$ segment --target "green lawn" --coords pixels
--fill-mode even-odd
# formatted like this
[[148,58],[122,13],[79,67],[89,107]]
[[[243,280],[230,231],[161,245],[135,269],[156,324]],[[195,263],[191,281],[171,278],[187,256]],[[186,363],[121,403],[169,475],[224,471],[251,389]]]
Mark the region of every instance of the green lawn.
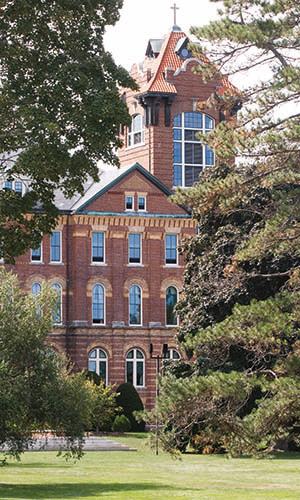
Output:
[[235,500],[300,499],[300,454],[279,455],[274,458],[261,460],[247,459],[229,459],[224,456],[207,456],[187,455],[180,461],[161,453],[157,458],[146,445],[144,437],[132,436],[118,439],[137,448],[137,452],[88,452],[81,461],[76,463],[67,463],[52,452],[33,452],[24,454],[21,463],[9,462],[8,466],[0,468],[0,500],[13,499],[72,499],[91,500],[106,498],[112,500],[166,500],[170,499],[213,500],[218,499]]

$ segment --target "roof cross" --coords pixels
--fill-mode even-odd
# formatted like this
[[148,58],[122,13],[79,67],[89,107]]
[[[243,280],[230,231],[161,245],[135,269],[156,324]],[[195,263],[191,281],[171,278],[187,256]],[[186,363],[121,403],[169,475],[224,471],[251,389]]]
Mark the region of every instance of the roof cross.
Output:
[[174,9],[174,26],[178,25],[177,24],[177,10],[179,10],[179,6],[178,8],[176,3],[174,3],[174,4],[171,8],[173,11]]

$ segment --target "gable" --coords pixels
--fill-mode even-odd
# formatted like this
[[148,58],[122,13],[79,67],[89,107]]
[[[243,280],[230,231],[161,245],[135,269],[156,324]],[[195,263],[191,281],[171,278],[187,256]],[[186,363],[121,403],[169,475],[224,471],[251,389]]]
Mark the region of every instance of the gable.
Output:
[[77,210],[81,213],[92,213],[129,214],[125,209],[125,199],[126,195],[134,196],[135,202],[135,213],[137,205],[137,197],[142,194],[146,199],[146,211],[141,213],[140,215],[154,214],[159,215],[182,215],[189,217],[186,210],[174,204],[169,198],[171,193],[165,188],[161,189],[159,181],[150,174],[146,177],[139,168],[129,170],[126,176],[123,175],[110,186],[106,190],[102,190],[80,208]]

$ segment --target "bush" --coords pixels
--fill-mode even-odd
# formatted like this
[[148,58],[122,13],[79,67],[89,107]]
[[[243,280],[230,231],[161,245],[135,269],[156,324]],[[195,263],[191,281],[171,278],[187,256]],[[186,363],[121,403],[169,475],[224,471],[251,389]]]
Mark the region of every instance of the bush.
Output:
[[118,395],[116,401],[118,406],[120,406],[123,410],[124,415],[129,419],[131,426],[131,431],[136,432],[143,432],[145,429],[145,424],[143,421],[138,423],[134,416],[134,412],[139,411],[139,412],[144,410],[144,406],[140,397],[133,385],[129,383],[123,383],[118,387],[117,391]]
[[115,432],[129,432],[131,428],[130,420],[124,415],[123,414],[121,415],[116,416],[112,426],[112,431]]
[[110,431],[116,415],[119,411],[116,402],[116,397],[117,395],[111,386],[106,387],[101,378],[98,384],[86,379],[86,386],[90,395],[91,405],[90,426],[88,430],[95,430],[96,432],[103,431]]

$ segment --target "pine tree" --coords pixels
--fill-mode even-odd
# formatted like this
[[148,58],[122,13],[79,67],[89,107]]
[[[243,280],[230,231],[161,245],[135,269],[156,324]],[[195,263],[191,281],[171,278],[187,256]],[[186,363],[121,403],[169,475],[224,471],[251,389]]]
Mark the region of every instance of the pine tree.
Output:
[[[300,339],[299,324],[300,260],[300,119],[299,105],[300,101],[299,34],[300,6],[296,0],[224,0],[219,19],[202,28],[193,28],[193,33],[200,39],[202,48],[210,62],[198,70],[206,80],[222,72],[229,76],[236,74],[246,75],[255,71],[258,78],[265,71],[268,77],[243,91],[214,93],[207,104],[219,108],[225,118],[213,132],[202,139],[216,149],[218,165],[203,173],[198,184],[190,190],[178,192],[175,197],[176,201],[190,206],[198,227],[198,234],[184,243],[186,266],[183,295],[178,307],[181,322],[179,337],[183,348],[196,359],[190,362],[186,373],[190,376],[182,378],[176,370],[162,381],[163,388],[158,405],[161,420],[165,423],[161,438],[166,448],[180,448],[190,442],[202,452],[209,440],[211,450],[228,450],[234,453],[269,451],[284,442],[296,447],[300,442]],[[236,118],[235,113],[241,102],[243,106]]]

